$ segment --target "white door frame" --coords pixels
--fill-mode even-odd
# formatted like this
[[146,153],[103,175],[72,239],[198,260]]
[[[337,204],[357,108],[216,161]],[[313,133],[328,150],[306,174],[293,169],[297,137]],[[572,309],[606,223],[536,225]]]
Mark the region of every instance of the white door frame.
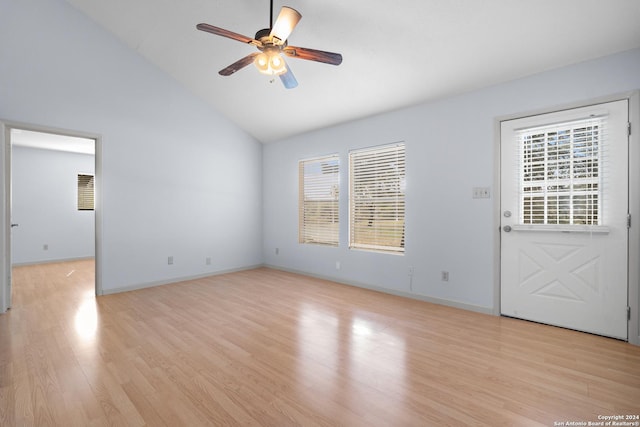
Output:
[[10,121],[0,119],[0,162],[3,166],[3,172],[0,176],[0,187],[1,191],[0,204],[1,211],[0,242],[2,249],[2,260],[0,264],[0,314],[6,312],[10,308],[11,300],[11,260],[9,255],[11,248],[11,202],[10,198],[11,182],[11,129],[17,129],[90,139],[95,140],[95,215],[95,222],[94,226],[95,240],[95,296],[102,295],[102,163],[102,146],[101,137],[95,134]]
[[628,339],[629,343],[640,346],[640,318],[639,314],[640,306],[640,91],[636,90],[619,94],[597,98],[586,101],[498,117],[494,121],[494,196],[494,249],[494,285],[493,314],[499,316],[501,312],[500,305],[501,279],[500,274],[501,268],[500,264],[501,254],[500,211],[501,203],[500,196],[501,192],[500,185],[501,172],[500,167],[501,122],[526,117],[626,99],[629,103],[629,121],[631,125],[631,134],[629,138],[629,212],[631,216],[631,225],[628,238],[629,245],[628,250],[628,302],[630,309],[630,318],[628,324]]

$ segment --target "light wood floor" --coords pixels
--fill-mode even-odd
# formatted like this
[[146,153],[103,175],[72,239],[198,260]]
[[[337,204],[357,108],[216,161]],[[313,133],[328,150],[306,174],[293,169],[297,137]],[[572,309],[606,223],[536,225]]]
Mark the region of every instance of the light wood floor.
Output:
[[640,414],[640,349],[623,342],[512,319],[483,315],[406,299],[268,269],[259,269],[109,296],[93,298],[93,262],[85,261],[14,268],[14,309],[0,317],[0,425],[5,426],[100,426],[104,425],[159,426],[241,425],[282,426],[415,426],[472,425],[505,426],[552,425],[569,421],[598,421],[598,416]]

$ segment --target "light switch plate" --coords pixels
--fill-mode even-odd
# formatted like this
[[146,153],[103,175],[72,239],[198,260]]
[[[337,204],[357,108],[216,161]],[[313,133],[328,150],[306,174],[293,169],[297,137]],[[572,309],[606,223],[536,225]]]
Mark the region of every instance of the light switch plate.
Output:
[[490,192],[490,187],[475,187],[473,188],[472,197],[475,199],[486,198],[490,198],[491,190]]

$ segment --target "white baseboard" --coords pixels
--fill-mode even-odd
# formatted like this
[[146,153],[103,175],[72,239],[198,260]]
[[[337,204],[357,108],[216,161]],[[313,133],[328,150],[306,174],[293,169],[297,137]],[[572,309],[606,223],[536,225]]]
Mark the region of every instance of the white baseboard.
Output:
[[179,283],[192,280],[215,276],[258,268],[262,267],[264,266],[261,264],[243,267],[216,271],[198,275],[175,278],[159,281],[150,282],[105,290],[103,288],[101,295],[107,295],[138,290],[153,287]]
[[66,258],[60,259],[50,259],[38,261],[18,263],[12,263],[12,267],[30,266],[35,265],[46,264],[57,263],[77,261],[87,260],[96,258],[93,256],[87,256],[83,257]]
[[426,295],[399,291],[370,285],[363,283],[351,281],[346,281],[333,277],[313,274],[303,271],[265,264],[264,267],[302,275],[330,281],[341,284],[362,288],[392,295],[404,297],[436,304],[484,314],[495,315],[491,307],[485,307],[461,302],[453,300],[449,300],[431,297]]

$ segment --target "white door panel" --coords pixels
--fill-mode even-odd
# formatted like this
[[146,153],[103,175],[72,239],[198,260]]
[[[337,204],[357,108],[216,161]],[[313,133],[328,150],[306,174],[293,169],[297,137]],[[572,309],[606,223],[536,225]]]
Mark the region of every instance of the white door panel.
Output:
[[[628,144],[626,125],[628,119],[627,100],[502,122],[501,130],[501,314],[627,340],[627,280]],[[602,117],[595,125],[578,122],[591,117]],[[579,123],[572,132],[568,123]],[[590,129],[590,136],[584,137],[586,128]],[[591,144],[585,149],[587,139]]]

